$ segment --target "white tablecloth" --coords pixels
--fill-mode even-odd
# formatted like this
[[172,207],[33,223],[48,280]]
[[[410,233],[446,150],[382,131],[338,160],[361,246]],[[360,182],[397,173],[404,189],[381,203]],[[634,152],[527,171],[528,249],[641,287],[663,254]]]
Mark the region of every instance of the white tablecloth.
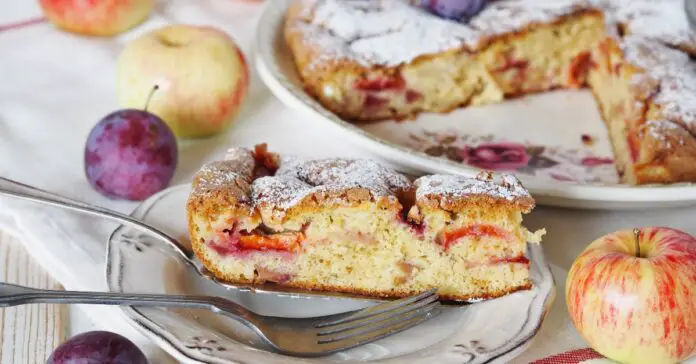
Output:
[[[131,211],[136,203],[110,201],[89,187],[83,173],[83,147],[88,132],[100,118],[117,108],[115,93],[115,60],[124,42],[145,31],[167,23],[185,23],[214,25],[227,31],[236,39],[251,61],[250,48],[260,5],[231,0],[172,0],[158,6],[157,12],[144,24],[133,31],[115,38],[88,38],[60,32],[45,22],[0,33],[0,175],[64,195],[125,212]],[[581,211],[538,207],[526,220],[531,229],[546,227],[548,233],[543,244],[558,284],[555,303],[533,346],[514,362],[522,363],[585,345],[567,317],[563,295],[565,275],[575,256],[592,240],[613,230],[649,225],[667,225],[696,234],[696,208],[634,212]],[[66,214],[52,208],[37,207],[0,198],[0,224],[18,234],[33,256],[59,281],[68,289],[104,290],[103,263],[106,236],[114,226],[81,216]],[[218,157],[230,145],[250,146],[259,142],[267,142],[273,150],[311,156],[368,156],[336,135],[307,122],[304,116],[286,107],[272,96],[252,70],[252,91],[236,126],[226,134],[204,140],[181,143],[179,166],[173,183],[187,182],[201,163]],[[118,309],[112,307],[86,306],[82,310],[95,321],[97,326],[124,333],[135,340],[157,362],[166,362],[165,355],[124,322]],[[36,1],[0,2],[0,25],[40,17],[41,13]],[[86,319],[74,322],[91,322]]]

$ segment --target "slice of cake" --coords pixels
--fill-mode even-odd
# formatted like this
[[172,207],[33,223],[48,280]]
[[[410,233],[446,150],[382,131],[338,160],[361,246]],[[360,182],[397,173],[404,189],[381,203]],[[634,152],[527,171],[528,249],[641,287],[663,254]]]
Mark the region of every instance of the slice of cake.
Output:
[[308,159],[281,158],[259,146],[253,151],[242,148],[231,149],[225,160],[208,163],[196,174],[187,207],[189,226],[193,248],[207,269],[222,281],[254,285],[267,282],[304,289],[354,293],[382,297],[400,297],[436,288],[444,300],[470,300],[495,297],[530,288],[529,262],[525,255],[527,242],[539,243],[544,230],[532,234],[522,226],[522,216],[534,208],[534,200],[515,177],[505,176],[497,183],[488,174],[473,178],[444,175],[426,176],[413,181],[373,161],[345,159]]

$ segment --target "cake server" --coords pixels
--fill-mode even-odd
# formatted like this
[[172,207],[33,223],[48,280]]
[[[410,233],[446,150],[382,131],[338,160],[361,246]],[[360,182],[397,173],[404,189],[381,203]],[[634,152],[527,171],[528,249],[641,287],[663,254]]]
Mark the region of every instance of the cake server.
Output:
[[66,291],[37,289],[0,282],[0,307],[8,307],[25,304],[43,303],[72,304],[90,304],[169,307],[204,309],[229,317],[240,322],[250,329],[275,350],[282,354],[307,357],[314,357],[327,355],[359,346],[399,333],[417,325],[437,315],[441,309],[437,293],[433,290],[417,295],[355,311],[334,315],[305,318],[288,318],[272,317],[260,315],[222,297],[100,292]]
[[[160,239],[170,247],[200,276],[211,281],[228,290],[240,292],[252,292],[256,294],[264,294],[282,297],[310,299],[334,299],[363,301],[367,303],[381,303],[389,300],[375,297],[371,297],[348,293],[315,291],[296,289],[271,283],[250,285],[246,284],[234,284],[219,280],[203,266],[189,247],[161,230],[132,216],[105,208],[96,206],[62,196],[6,178],[0,177],[0,195],[21,200],[52,206],[103,218],[117,223],[144,231]],[[482,300],[472,300],[466,302],[477,302]]]

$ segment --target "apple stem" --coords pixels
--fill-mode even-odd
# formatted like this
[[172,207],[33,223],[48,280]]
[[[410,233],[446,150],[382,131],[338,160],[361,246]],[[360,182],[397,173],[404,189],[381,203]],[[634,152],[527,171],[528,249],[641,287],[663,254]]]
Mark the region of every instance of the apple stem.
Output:
[[159,89],[159,87],[158,85],[154,85],[153,89],[150,92],[147,99],[144,109],[144,111],[147,111],[149,105],[152,97],[155,92],[155,91]]
[[640,244],[640,230],[636,228],[634,228],[633,231],[635,239],[635,245],[636,251],[635,255],[640,258],[641,257]]

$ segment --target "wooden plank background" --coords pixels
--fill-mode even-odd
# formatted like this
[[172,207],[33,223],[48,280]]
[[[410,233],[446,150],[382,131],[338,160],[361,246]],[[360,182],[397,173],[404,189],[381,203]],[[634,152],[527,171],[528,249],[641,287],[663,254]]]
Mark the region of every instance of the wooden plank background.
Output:
[[[67,325],[65,305],[39,304],[32,304],[0,309],[0,363],[25,364],[44,364],[53,350],[58,345],[65,339]],[[17,238],[0,230],[0,282],[6,282],[38,288],[61,289],[60,285],[56,282],[36,263],[32,259],[18,242]]]

